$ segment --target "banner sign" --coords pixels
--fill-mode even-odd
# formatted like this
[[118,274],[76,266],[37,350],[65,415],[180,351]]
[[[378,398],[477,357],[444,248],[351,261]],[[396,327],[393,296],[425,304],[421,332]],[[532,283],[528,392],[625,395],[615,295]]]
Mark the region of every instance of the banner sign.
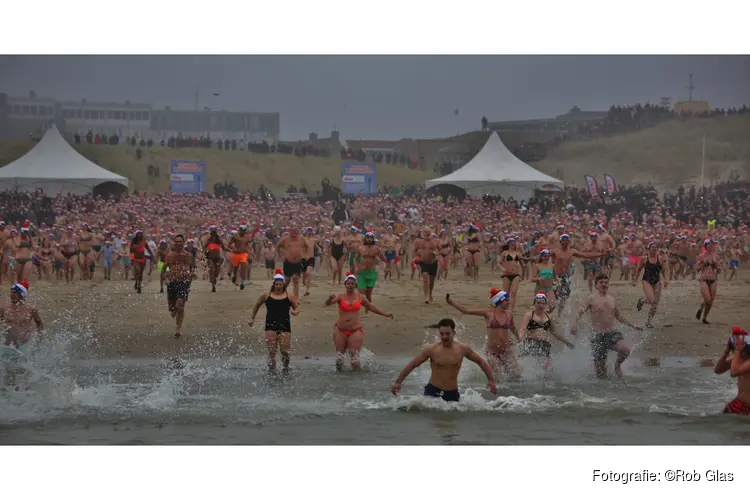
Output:
[[606,189],[608,193],[612,194],[616,192],[617,186],[616,188],[616,183],[613,177],[609,174],[605,174],[604,177]]
[[373,195],[377,193],[376,174],[376,163],[344,163],[342,174],[342,193],[356,195]]
[[598,194],[598,186],[597,182],[595,178],[589,175],[585,175],[584,177],[586,184],[587,187],[589,191],[592,196],[597,196]]
[[170,179],[170,191],[174,193],[200,193],[206,191],[205,163],[202,161],[185,161],[175,160],[171,162]]

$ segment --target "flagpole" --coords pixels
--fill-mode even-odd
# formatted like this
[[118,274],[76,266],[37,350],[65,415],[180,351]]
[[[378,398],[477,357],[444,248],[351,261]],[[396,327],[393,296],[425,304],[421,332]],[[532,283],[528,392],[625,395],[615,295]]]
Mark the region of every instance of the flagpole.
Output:
[[705,184],[705,162],[706,140],[706,136],[704,135],[702,139],[702,150],[701,173],[701,187],[704,188]]

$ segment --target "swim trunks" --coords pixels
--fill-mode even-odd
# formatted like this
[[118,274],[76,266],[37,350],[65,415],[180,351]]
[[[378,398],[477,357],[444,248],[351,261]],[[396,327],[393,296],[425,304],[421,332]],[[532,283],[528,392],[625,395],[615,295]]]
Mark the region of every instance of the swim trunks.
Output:
[[285,260],[283,264],[283,273],[285,277],[297,276],[301,276],[303,272],[303,266],[302,262],[292,263]]
[[428,396],[436,398],[441,398],[445,401],[450,402],[458,402],[460,398],[459,390],[451,390],[449,391],[443,390],[429,383],[424,387],[424,396]]
[[191,285],[189,281],[172,281],[167,284],[167,296],[168,302],[175,302],[181,299],[187,301],[190,290],[190,285]]
[[750,416],[750,403],[743,402],[739,398],[735,398],[725,406],[723,413],[728,414],[739,414],[743,415]]
[[436,277],[438,273],[438,264],[436,260],[435,262],[429,263],[420,262],[419,264],[421,273],[425,273],[432,277]]
[[268,269],[272,270],[275,269],[275,260],[265,260],[265,268]]
[[363,269],[358,272],[357,278],[357,283],[360,290],[368,288],[374,288],[377,281],[377,269]]
[[237,267],[244,263],[248,263],[248,254],[247,252],[243,252],[241,253],[233,253],[231,254],[232,260],[232,265],[236,267]]
[[386,251],[384,254],[385,257],[387,262],[389,263],[395,260],[397,256],[396,252],[393,250],[389,250],[391,251]]
[[529,338],[525,338],[520,349],[520,357],[544,357],[549,358],[551,353],[551,342],[544,340]]
[[571,293],[571,284],[570,280],[568,276],[561,276],[554,286],[554,292],[557,299],[566,299],[570,297]]
[[607,361],[608,351],[614,349],[616,344],[623,339],[623,335],[619,332],[602,332],[593,334],[590,338],[592,356],[595,362]]
[[587,276],[591,275],[595,276],[601,273],[601,267],[600,263],[592,262],[587,262],[585,263],[584,264],[584,268],[587,275]]

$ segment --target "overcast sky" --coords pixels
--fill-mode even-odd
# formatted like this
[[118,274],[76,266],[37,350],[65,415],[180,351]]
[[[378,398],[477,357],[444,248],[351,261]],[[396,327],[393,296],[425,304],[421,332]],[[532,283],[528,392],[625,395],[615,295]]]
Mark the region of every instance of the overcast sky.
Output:
[[23,97],[32,89],[38,96],[67,100],[139,102],[182,109],[194,109],[196,88],[201,88],[199,106],[240,111],[272,111],[281,113],[281,135],[284,140],[303,139],[312,131],[326,137],[335,126],[346,139],[389,139],[442,137],[478,128],[483,114],[491,121],[550,117],[567,111],[574,104],[585,110],[607,109],[612,104],[657,103],[662,96],[674,100],[687,99],[688,73],[694,73],[694,99],[708,99],[712,107],[728,107],[750,102],[750,57],[698,56],[567,57],[479,56],[277,56],[199,56],[0,56],[0,92]]

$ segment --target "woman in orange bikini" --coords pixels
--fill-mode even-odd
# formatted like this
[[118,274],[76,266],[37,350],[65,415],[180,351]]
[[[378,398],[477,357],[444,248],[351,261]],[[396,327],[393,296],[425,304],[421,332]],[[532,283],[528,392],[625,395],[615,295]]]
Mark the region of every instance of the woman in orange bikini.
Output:
[[394,315],[383,311],[368,301],[365,296],[360,294],[357,289],[357,278],[351,273],[344,279],[345,293],[339,294],[331,294],[325,303],[326,307],[337,303],[339,307],[339,316],[333,330],[333,338],[336,351],[336,371],[342,371],[344,362],[344,354],[348,350],[351,361],[352,371],[360,371],[360,360],[359,355],[363,345],[364,332],[360,315],[361,307],[376,314],[392,319]]
[[207,236],[204,243],[204,251],[208,266],[209,274],[209,279],[212,286],[212,292],[216,292],[216,287],[217,279],[221,274],[221,269],[224,252],[228,251],[225,246],[218,233],[217,226],[211,224],[210,232]]
[[472,309],[459,305],[450,299],[450,294],[446,294],[446,302],[463,314],[483,317],[486,321],[487,335],[486,353],[488,357],[488,361],[494,372],[498,373],[502,369],[511,381],[518,381],[520,377],[520,369],[514,352],[512,348],[513,344],[510,338],[509,332],[513,334],[516,342],[520,342],[519,332],[513,322],[513,317],[510,307],[510,293],[493,288],[490,292],[491,301],[493,305],[490,309],[483,308],[479,309]]
[[153,263],[154,258],[149,247],[144,239],[143,232],[139,230],[135,232],[135,234],[130,246],[131,251],[131,255],[130,255],[133,268],[134,278],[134,288],[138,294],[142,293],[142,284],[145,266],[147,260],[151,260]]

